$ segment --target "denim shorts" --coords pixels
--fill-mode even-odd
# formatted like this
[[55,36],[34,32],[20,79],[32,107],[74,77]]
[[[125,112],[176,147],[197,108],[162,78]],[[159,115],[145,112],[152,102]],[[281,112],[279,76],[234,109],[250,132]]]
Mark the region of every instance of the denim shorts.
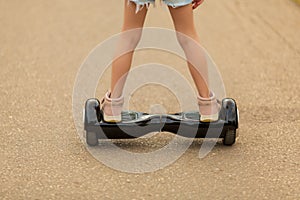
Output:
[[[174,8],[187,5],[191,3],[192,3],[193,0],[160,0],[160,2],[162,1],[165,5],[170,6],[172,6]],[[148,9],[151,3],[154,7],[155,5],[155,0],[128,0],[128,4],[130,1],[135,3],[136,5],[136,13],[141,10],[144,6],[145,4],[147,8]]]

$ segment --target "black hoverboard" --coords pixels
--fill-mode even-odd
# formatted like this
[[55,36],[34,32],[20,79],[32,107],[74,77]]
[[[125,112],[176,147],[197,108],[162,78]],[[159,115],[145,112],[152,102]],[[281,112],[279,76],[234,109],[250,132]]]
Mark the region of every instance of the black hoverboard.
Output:
[[117,123],[110,123],[103,121],[102,111],[100,109],[100,103],[98,99],[92,98],[94,99],[88,99],[85,104],[84,117],[84,129],[86,132],[86,141],[89,146],[94,146],[98,145],[98,139],[124,139],[137,138],[153,132],[167,131],[184,137],[193,138],[223,138],[223,144],[229,146],[233,145],[236,141],[239,119],[237,106],[234,99],[227,98],[223,99],[218,121],[212,122],[199,122],[199,112],[183,112],[171,114],[151,114],[133,111],[122,111],[122,121]]

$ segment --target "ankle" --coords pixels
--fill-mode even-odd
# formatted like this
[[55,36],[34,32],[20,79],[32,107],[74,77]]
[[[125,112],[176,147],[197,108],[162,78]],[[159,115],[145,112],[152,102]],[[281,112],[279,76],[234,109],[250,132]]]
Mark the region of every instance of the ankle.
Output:
[[202,92],[198,94],[200,96],[198,97],[205,98],[206,99],[211,97],[211,93],[209,91],[207,92]]
[[112,99],[121,99],[123,97],[122,93],[119,93],[111,91],[110,93],[109,91],[109,96],[108,97]]
[[198,95],[197,100],[198,98],[198,102],[207,101],[212,101],[216,99],[214,92],[210,91],[208,95],[201,96],[203,95],[200,95],[202,94]]
[[124,97],[122,94],[120,95],[113,94],[113,93],[109,91],[105,94],[106,96],[106,97],[108,100],[116,102],[121,101],[125,98]]

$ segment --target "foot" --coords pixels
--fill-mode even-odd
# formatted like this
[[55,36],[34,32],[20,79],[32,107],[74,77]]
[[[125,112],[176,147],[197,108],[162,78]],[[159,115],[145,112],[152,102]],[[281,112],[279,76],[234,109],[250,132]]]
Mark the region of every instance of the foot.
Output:
[[119,122],[122,120],[121,115],[122,108],[124,103],[124,97],[122,96],[118,98],[114,99],[110,98],[112,92],[108,91],[103,98],[101,102],[103,115],[103,120],[106,122],[112,122],[114,123]]
[[200,119],[201,122],[210,122],[217,121],[219,118],[220,104],[217,100],[214,93],[212,91],[209,98],[204,98],[200,96],[197,97],[199,107]]

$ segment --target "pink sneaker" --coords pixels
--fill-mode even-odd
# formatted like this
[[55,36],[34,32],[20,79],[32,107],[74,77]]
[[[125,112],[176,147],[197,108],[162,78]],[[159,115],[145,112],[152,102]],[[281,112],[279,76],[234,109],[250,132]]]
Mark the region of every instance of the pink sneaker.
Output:
[[111,93],[112,92],[108,91],[103,98],[101,102],[102,106],[103,115],[104,121],[109,122],[119,122],[122,120],[121,115],[122,108],[124,103],[124,97],[122,96],[118,98],[114,99],[110,98]]
[[205,98],[198,96],[197,98],[199,107],[200,119],[201,122],[210,122],[217,121],[219,117],[219,112],[221,107],[220,104],[216,98],[214,93],[212,91],[209,98]]

